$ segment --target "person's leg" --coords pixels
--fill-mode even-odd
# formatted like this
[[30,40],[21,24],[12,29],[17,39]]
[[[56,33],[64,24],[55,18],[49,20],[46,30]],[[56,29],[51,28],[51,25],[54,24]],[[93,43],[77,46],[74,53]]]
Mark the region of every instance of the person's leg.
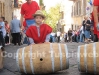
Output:
[[17,38],[16,33],[11,34],[13,35],[13,42],[15,46],[17,42],[16,41],[16,36]]
[[94,41],[95,37],[93,32],[91,32],[91,37],[92,41]]
[[16,33],[17,38],[16,39],[19,46],[20,46],[20,33]]
[[9,34],[7,32],[6,38],[6,42],[8,45],[9,41]]
[[83,41],[85,41],[85,32],[83,35]]
[[80,42],[83,42],[83,34],[81,32],[80,37]]
[[3,34],[4,33],[0,32],[0,36],[1,44],[4,48],[5,46],[5,40],[3,36]]
[[77,42],[78,44],[78,34],[76,38]]
[[60,35],[59,37],[59,43],[60,41]]
[[5,38],[5,44],[7,44],[7,35]]
[[69,38],[69,43],[71,41],[70,36],[68,36]]
[[55,42],[55,36],[53,36],[53,42]]
[[54,37],[52,35],[52,42],[54,42]]
[[8,38],[7,42],[9,43],[9,35]]
[[70,36],[71,41],[69,42],[72,42],[72,36]]
[[98,43],[99,41],[99,31],[97,31]]
[[57,38],[58,40],[58,44],[59,42],[59,36]]

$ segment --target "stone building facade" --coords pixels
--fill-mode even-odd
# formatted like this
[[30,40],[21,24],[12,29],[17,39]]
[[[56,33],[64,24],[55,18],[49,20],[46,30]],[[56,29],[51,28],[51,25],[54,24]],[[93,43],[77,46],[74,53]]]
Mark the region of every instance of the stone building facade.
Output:
[[[72,29],[75,30],[81,25],[82,25],[82,22],[84,18],[84,16],[90,16],[90,14],[92,11],[92,5],[89,5],[91,4],[87,1],[89,0],[71,0],[69,1],[73,1],[72,10]],[[92,1],[94,0],[90,0]]]
[[0,17],[5,17],[5,21],[6,19],[9,23],[12,19],[13,12],[13,8],[12,4],[13,6],[13,1],[11,0],[0,0]]

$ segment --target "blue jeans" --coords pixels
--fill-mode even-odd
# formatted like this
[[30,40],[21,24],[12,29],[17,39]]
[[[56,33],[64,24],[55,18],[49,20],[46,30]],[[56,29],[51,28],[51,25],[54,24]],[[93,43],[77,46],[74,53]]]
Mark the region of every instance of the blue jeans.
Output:
[[82,32],[80,35],[80,42],[84,42],[84,34]]
[[76,36],[76,41],[79,42],[79,35]]
[[27,26],[28,27],[35,24],[35,20],[31,19],[33,20],[26,20]]
[[52,42],[55,42],[55,36],[52,36]]

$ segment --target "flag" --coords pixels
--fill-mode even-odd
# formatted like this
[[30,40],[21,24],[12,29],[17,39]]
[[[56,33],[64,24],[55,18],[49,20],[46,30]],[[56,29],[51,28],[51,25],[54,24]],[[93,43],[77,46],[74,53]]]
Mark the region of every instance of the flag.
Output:
[[88,3],[91,5],[93,5],[92,0],[88,0]]

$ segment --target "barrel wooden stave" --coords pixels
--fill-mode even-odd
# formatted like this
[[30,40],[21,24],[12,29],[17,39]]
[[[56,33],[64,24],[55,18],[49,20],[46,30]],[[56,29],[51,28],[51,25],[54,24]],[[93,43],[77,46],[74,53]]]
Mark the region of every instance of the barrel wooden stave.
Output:
[[[34,57],[37,59],[32,59],[32,65],[34,66],[32,66],[34,70],[34,74],[43,74],[52,73],[53,72],[52,68],[53,66],[52,65],[52,61],[51,54],[53,54],[48,52],[51,51],[51,48],[53,52],[54,51],[56,52],[53,53],[54,59],[54,72],[59,71],[61,70],[60,65],[60,60],[59,45],[60,45],[61,49],[61,52],[64,53],[65,52],[65,48],[66,48],[64,44],[61,44],[61,45],[59,44],[52,44],[52,48],[51,47],[50,48],[51,44],[44,44],[40,45],[35,45],[29,46],[25,48],[27,50],[24,50],[24,53],[27,53],[27,55],[28,56],[24,57],[25,61],[24,59],[25,63],[24,61],[25,64],[23,65],[22,61],[23,57],[22,59],[15,58],[19,60],[19,64],[18,64],[20,69],[21,70],[19,71],[24,73],[24,69],[23,69],[25,65],[25,68],[26,72],[25,73],[33,74],[33,70],[30,69],[32,69],[30,65],[31,65],[30,58],[31,57],[27,57],[29,56],[31,52],[30,51],[31,49],[30,48],[32,47],[32,53],[36,53],[39,52],[40,53],[45,52],[46,53],[46,57],[42,57],[43,56],[39,57]],[[67,65],[69,65],[68,60],[67,56],[66,58],[66,52],[65,54],[61,56],[62,60],[62,70],[69,68],[68,67]],[[21,48],[18,55],[20,55],[17,57],[22,57],[23,47],[22,50]],[[55,57],[55,53],[56,55],[59,54],[59,56],[57,57]],[[43,59],[43,61],[40,61],[41,57]],[[67,61],[66,59],[67,57]]]
[[[99,74],[99,43],[93,43],[84,45],[78,47],[78,68],[80,72],[85,72],[90,73]],[[86,56],[83,56],[84,53],[86,53]],[[98,56],[95,55],[98,54]]]
[[96,73],[99,74],[99,43],[96,43],[96,52],[98,55],[96,57]]
[[[47,71],[49,73],[49,72],[52,72],[52,70],[51,70],[51,59],[50,58],[51,57],[51,54],[49,52],[50,51],[50,45],[45,45],[43,44],[42,46],[39,46],[39,53],[45,52],[47,54],[46,57],[41,56],[41,57],[36,57],[36,59],[33,60],[35,66],[34,66],[34,72],[35,72],[35,74],[46,74]],[[36,47],[37,48],[36,50],[33,50],[33,52],[36,52],[36,50],[38,51],[38,46]],[[43,61],[40,61],[41,58],[43,59]],[[49,50],[47,51],[47,50]],[[42,49],[42,50],[41,50]],[[46,65],[45,65],[46,64]],[[46,67],[45,67],[46,66]]]
[[0,46],[0,69],[4,68],[3,67],[3,63],[4,57],[3,58],[4,54],[4,50],[5,51],[4,47]]

